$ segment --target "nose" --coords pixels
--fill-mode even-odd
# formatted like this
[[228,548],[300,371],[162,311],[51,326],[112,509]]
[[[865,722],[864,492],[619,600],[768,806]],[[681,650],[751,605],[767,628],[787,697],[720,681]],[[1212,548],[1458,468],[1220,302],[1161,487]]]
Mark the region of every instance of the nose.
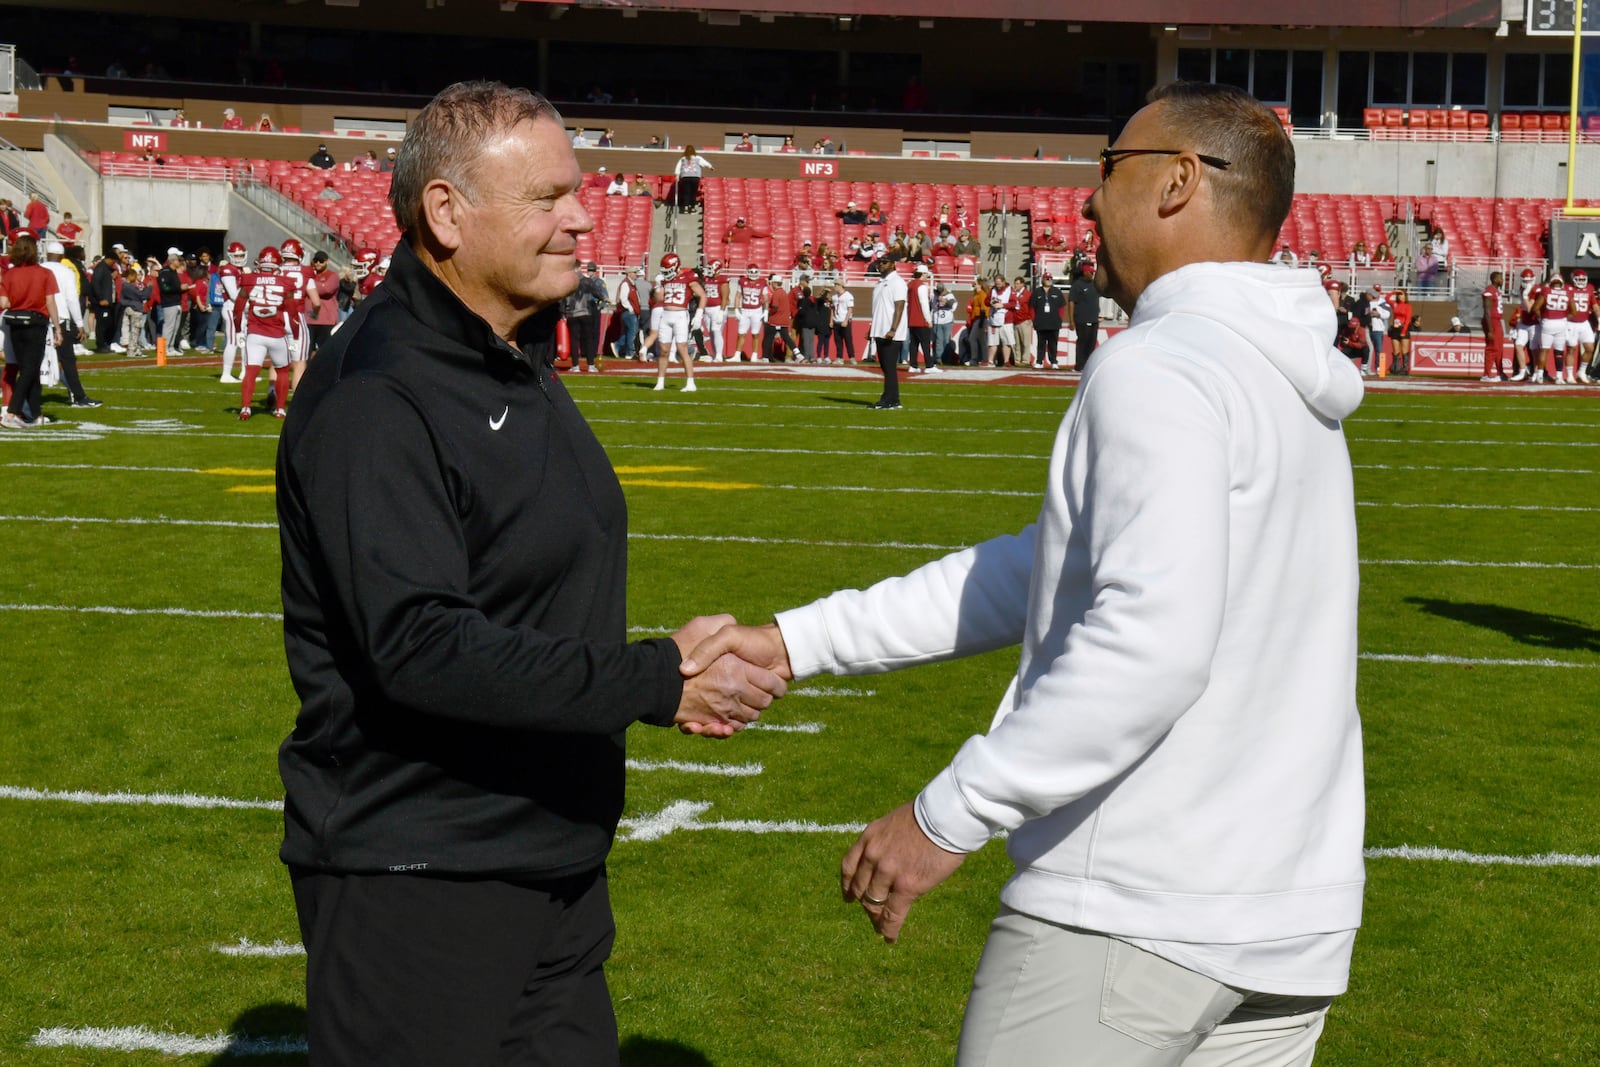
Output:
[[1100,189],[1098,186],[1091,195],[1085,202],[1080,212],[1081,216],[1085,219],[1094,222],[1098,222],[1097,202]]

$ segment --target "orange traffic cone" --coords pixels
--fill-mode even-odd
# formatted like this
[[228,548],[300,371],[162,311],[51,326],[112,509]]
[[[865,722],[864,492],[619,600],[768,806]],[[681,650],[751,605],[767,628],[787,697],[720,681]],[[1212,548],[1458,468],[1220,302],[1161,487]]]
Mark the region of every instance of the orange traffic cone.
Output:
[[156,366],[161,367],[166,366],[167,360],[167,345],[164,337],[159,337],[156,341]]

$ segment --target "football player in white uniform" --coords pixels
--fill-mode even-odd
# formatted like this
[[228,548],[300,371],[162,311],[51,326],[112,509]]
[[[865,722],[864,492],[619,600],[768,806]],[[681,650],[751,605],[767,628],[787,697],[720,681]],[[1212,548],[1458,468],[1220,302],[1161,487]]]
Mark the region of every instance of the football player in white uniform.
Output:
[[1591,317],[1595,310],[1595,289],[1588,281],[1585,271],[1578,269],[1573,272],[1569,293],[1569,327],[1565,379],[1566,383],[1589,382],[1588,367],[1594,355],[1596,336]]
[[[748,359],[753,362],[760,358],[760,340],[763,332],[768,286],[757,263],[750,263],[743,278],[738,279],[735,286],[738,300],[737,309],[736,346],[733,361]],[[750,349],[745,348],[748,337]]]
[[664,390],[670,356],[681,353],[686,375],[683,392],[696,392],[693,371],[693,360],[688,344],[690,328],[698,328],[700,311],[696,311],[692,321],[689,306],[692,299],[697,298],[703,308],[706,298],[706,292],[694,270],[683,266],[678,255],[668,252],[661,260],[661,280],[659,284],[662,310],[659,331],[660,350],[657,358],[658,376],[654,390]]
[[727,279],[722,276],[723,265],[721,260],[713,259],[704,268],[702,282],[706,295],[701,309],[702,319],[702,329],[708,340],[713,362],[724,362],[726,308],[729,296]]
[[223,345],[221,382],[236,383],[241,380],[232,373],[236,359],[241,361],[242,336],[236,326],[235,311],[245,267],[247,263],[247,249],[243,243],[235,240],[227,246],[225,260],[218,268],[218,276],[224,292],[224,303],[222,307],[225,340]]
[[[307,263],[303,245],[297,239],[287,238],[279,248],[284,264],[282,273],[291,283],[299,296],[300,320],[297,324],[297,339],[291,350],[291,389],[297,386],[304,371],[310,348],[310,332],[307,326],[308,315],[319,310],[321,302],[316,290],[312,267]],[[286,402],[286,398],[279,398],[280,403]]]

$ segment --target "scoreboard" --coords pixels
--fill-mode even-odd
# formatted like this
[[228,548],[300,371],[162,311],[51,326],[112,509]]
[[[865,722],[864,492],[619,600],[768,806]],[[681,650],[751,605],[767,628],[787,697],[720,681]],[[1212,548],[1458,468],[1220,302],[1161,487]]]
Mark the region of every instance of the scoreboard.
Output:
[[[1575,24],[1576,0],[1526,0],[1525,17],[1526,34],[1533,36],[1572,36]],[[1585,35],[1600,34],[1600,0],[1583,0],[1583,31]]]

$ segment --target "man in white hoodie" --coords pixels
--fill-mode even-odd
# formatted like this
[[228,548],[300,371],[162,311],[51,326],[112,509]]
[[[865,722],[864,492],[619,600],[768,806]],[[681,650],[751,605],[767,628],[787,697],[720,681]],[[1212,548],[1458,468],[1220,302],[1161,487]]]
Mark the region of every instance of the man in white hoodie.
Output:
[[1102,159],[1102,182],[1083,210],[1100,228],[1097,286],[1132,314],[1129,328],[1097,352],[1056,437],[1039,519],[1019,534],[996,538],[862,591],[841,591],[759,627],[723,629],[684,661],[690,674],[728,649],[796,677],[883,671],[1021,644],[1020,665],[986,735],[972,737],[915,800],[871,824],[843,859],[842,886],[888,941],[897,938],[912,902],[948,876],[967,854],[1003,832],[1014,864],[968,1000],[958,1065],[1046,1063],[1280,1067],[1309,1064],[1331,999],[1345,990],[1364,889],[1362,749],[1355,697],[1357,561],[1351,466],[1340,423],[1361,401],[1359,372],[1334,349],[1335,317],[1316,274],[1265,264],[1293,194],[1294,149],[1270,110],[1231,87],[1178,83],[1158,88]]

